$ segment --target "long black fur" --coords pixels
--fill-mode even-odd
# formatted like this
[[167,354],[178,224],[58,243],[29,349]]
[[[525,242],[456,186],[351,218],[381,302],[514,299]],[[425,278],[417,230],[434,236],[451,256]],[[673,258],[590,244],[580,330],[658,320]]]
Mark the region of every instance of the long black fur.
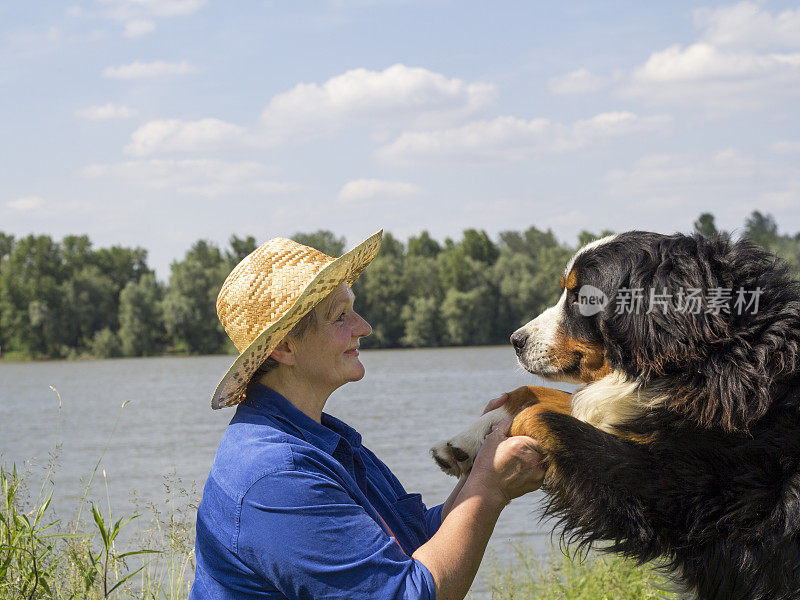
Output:
[[[574,264],[579,286],[590,284],[603,290],[611,300],[602,312],[588,318],[571,309],[563,325],[569,335],[602,343],[610,366],[640,383],[641,388],[661,390],[666,399],[619,428],[617,437],[567,415],[548,413],[542,417],[559,444],[545,459],[554,468],[544,487],[549,492],[547,512],[561,521],[567,537],[582,544],[596,543],[644,562],[657,558],[702,600],[800,600],[800,286],[776,257],[745,240],[629,232],[579,255]],[[738,314],[731,300],[729,312],[689,314],[674,309],[646,313],[648,289],[676,291],[680,288],[701,288],[706,298],[710,288],[731,288],[762,289],[758,311]],[[645,304],[639,312],[617,314],[616,294],[620,288],[645,288]]]

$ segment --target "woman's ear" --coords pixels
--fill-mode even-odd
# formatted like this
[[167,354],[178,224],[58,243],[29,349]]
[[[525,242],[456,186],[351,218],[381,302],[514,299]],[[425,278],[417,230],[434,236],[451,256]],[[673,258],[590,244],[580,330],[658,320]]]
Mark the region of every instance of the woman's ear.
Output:
[[279,363],[282,364],[291,366],[295,364],[296,360],[293,344],[291,344],[285,337],[272,352],[269,356]]

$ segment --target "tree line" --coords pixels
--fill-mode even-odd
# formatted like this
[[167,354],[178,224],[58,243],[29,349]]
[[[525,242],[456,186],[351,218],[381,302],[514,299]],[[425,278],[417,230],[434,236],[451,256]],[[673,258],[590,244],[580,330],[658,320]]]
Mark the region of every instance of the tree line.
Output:
[[[94,249],[87,235],[69,235],[58,242],[46,235],[13,236],[0,232],[0,356],[19,359],[136,356],[231,353],[236,352],[218,321],[214,304],[220,288],[229,271],[257,246],[255,238],[232,236],[225,250],[203,239],[193,244],[182,259],[172,262],[168,282],[159,282],[147,263],[146,249],[113,247]],[[358,311],[372,324],[373,334],[361,341],[364,348],[419,347],[507,343],[509,333],[556,301],[560,293],[559,278],[567,260],[578,247],[610,232],[581,232],[574,246],[559,241],[552,232],[531,227],[524,231],[506,231],[493,240],[482,230],[466,229],[459,240],[436,241],[426,231],[403,242],[386,232],[379,255],[354,285]],[[783,257],[800,277],[800,234],[781,234],[773,217],[755,210],[739,232],[718,231],[712,213],[702,213],[694,224],[696,232],[748,238]],[[329,231],[294,234],[293,239],[336,257],[345,251],[345,240]]]

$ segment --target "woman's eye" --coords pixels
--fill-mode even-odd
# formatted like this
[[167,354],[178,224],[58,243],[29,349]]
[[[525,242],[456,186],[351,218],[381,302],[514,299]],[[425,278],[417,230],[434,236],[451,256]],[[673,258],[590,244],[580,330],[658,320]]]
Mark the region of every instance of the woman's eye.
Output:
[[345,319],[346,313],[342,312],[336,320],[337,322],[342,321]]

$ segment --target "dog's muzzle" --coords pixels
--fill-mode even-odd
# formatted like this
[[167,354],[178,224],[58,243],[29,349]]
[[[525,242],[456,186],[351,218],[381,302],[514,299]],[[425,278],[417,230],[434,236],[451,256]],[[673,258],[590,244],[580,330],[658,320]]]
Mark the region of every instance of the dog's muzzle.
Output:
[[510,336],[510,341],[515,350],[518,357],[522,354],[528,339],[528,334],[518,331]]

